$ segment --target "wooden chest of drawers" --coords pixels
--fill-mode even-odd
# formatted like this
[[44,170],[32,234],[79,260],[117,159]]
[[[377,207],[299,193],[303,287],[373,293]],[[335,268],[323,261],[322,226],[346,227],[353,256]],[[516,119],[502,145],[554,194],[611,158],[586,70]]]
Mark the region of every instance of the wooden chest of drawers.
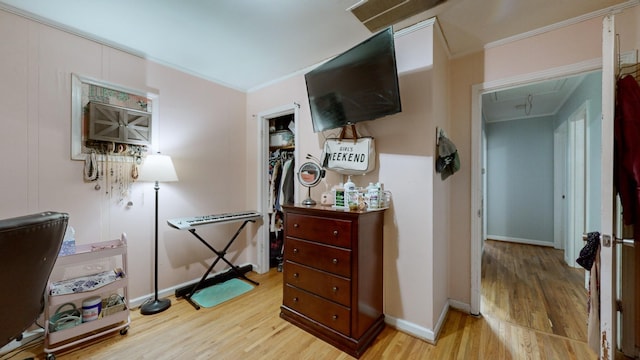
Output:
[[359,358],[384,327],[382,282],[383,268],[382,250],[384,211],[344,211],[321,206],[308,207],[298,206],[284,206],[285,224],[283,303],[281,307],[281,317],[355,357]]

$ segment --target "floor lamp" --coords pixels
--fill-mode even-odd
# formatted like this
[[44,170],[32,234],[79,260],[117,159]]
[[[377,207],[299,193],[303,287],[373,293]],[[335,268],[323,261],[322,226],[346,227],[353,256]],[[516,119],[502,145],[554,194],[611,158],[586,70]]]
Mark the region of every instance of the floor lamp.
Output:
[[171,159],[169,156],[158,153],[149,155],[146,158],[140,169],[138,181],[155,182],[155,239],[154,278],[155,296],[153,301],[148,301],[142,304],[140,308],[141,315],[149,315],[158,313],[168,309],[171,305],[170,299],[158,299],[158,200],[159,182],[164,182],[179,181]]

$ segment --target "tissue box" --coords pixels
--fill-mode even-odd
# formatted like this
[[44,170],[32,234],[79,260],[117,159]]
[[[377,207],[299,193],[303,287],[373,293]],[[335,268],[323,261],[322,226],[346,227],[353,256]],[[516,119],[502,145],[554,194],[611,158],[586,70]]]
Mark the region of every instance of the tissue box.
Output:
[[59,256],[71,255],[76,253],[75,240],[75,229],[71,226],[67,226],[60,251]]
[[63,256],[68,255],[75,254],[76,252],[75,240],[66,240],[62,242],[61,250],[60,248],[59,256]]

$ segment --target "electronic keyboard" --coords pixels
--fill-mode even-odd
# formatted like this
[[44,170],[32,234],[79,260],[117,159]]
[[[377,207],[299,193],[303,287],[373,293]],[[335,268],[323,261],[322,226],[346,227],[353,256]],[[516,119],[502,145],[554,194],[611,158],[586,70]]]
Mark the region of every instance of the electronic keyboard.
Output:
[[216,223],[227,222],[256,219],[262,216],[260,213],[253,211],[243,211],[245,212],[230,213],[226,213],[211,215],[190,217],[169,219],[167,222],[170,226],[180,230],[187,230],[197,226]]

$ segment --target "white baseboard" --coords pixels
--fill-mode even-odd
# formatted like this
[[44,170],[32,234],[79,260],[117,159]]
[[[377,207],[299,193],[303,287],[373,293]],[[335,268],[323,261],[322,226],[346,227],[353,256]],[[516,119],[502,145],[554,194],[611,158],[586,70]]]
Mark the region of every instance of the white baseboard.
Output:
[[435,345],[436,337],[436,333],[431,329],[426,328],[403,319],[399,319],[385,314],[385,323],[397,330],[401,331]]
[[445,304],[436,323],[435,329],[429,329],[406,320],[393,317],[385,314],[385,323],[394,328],[401,331],[435,345],[440,331],[443,325],[450,306],[450,301]]
[[553,242],[538,240],[521,238],[510,237],[495,235],[491,235],[487,234],[487,240],[493,240],[509,242],[525,244],[550,247],[555,247]]
[[471,314],[471,308],[470,304],[461,302],[457,300],[449,299],[449,306],[454,309],[458,310],[464,313]]
[[448,301],[443,308],[436,324],[434,334],[435,332],[435,339],[437,340],[439,334],[441,329],[444,324],[445,319],[446,321],[446,316],[449,310],[450,305]]

